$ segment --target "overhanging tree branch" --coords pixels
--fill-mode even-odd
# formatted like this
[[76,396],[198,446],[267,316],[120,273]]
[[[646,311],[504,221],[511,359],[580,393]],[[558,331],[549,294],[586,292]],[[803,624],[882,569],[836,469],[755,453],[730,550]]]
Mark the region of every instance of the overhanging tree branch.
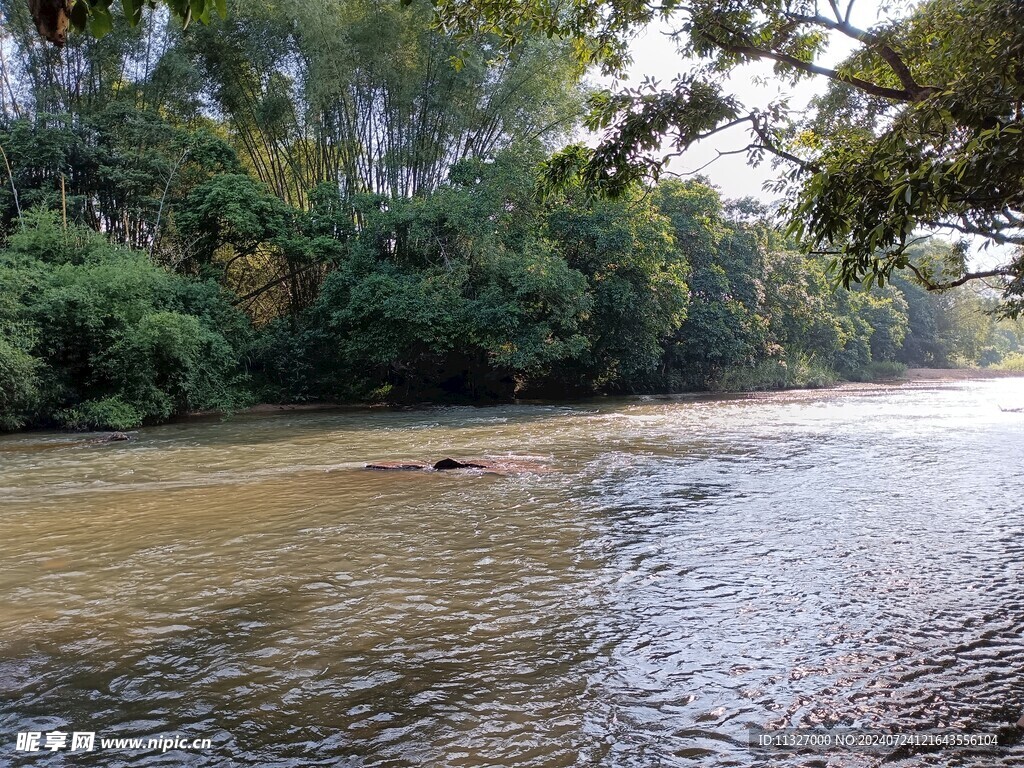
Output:
[[1017,245],[1024,246],[1024,234],[1006,234],[995,228],[990,227],[982,228],[965,221],[961,223],[949,221],[923,221],[924,225],[940,228],[952,229],[963,234],[975,235],[987,238],[1000,245]]
[[921,86],[913,76],[911,71],[900,55],[879,36],[850,24],[848,20],[840,17],[836,3],[831,3],[836,15],[836,20],[820,15],[810,15],[786,12],[785,16],[797,22],[817,26],[839,32],[850,38],[857,40],[878,53],[898,78],[905,92],[911,95],[911,100],[918,100],[939,90],[933,86]]
[[867,80],[803,60],[788,54],[763,49],[748,45],[727,45],[722,48],[728,52],[745,55],[757,59],[767,59],[782,63],[809,74],[823,76],[832,80],[850,85],[871,95],[896,101],[915,102],[935,91],[930,88],[921,88],[916,92],[905,89],[896,89],[878,85]]
[[906,265],[928,291],[941,291],[954,288],[975,280],[993,277],[1013,277],[1014,273],[1011,269],[1004,267],[983,271],[969,272],[954,280],[938,283],[931,280],[925,273],[912,263]]
[[765,149],[779,157],[797,165],[803,170],[811,172],[818,172],[822,169],[816,164],[799,157],[783,149],[776,144],[771,135],[767,127],[759,117],[755,115],[752,120],[753,130],[762,143]]

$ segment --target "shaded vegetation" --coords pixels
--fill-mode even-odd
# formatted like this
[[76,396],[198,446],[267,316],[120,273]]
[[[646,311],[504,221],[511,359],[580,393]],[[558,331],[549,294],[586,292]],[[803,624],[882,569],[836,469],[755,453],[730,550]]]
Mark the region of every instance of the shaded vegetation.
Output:
[[250,325],[244,315],[232,307],[218,285],[180,277],[150,263],[145,254],[115,246],[91,230],[76,227],[63,230],[53,212],[39,212],[28,215],[25,229],[12,234],[0,256],[0,283],[3,287],[3,307],[0,319],[4,329],[2,374],[12,385],[5,389],[3,420],[7,429],[30,423],[52,423],[73,428],[105,426],[126,428],[194,409],[230,410],[246,402],[245,378],[240,369],[240,352],[249,343]]
[[[0,429],[40,426],[125,429],[195,410],[231,411],[251,402],[485,400],[714,389],[737,390],[829,385],[840,379],[889,378],[904,366],[1015,365],[1024,336],[1020,323],[995,319],[996,293],[964,287],[937,295],[899,276],[874,290],[837,288],[826,255],[810,253],[776,227],[769,212],[752,200],[724,201],[705,180],[665,181],[650,190],[630,185],[614,200],[596,198],[585,184],[566,184],[555,194],[537,195],[544,162],[572,136],[585,94],[571,46],[531,35],[507,54],[492,35],[457,41],[435,29],[429,4],[330,0],[322,17],[304,3],[283,7],[264,2],[232,5],[227,20],[184,31],[172,15],[155,15],[140,28],[117,19],[104,38],[73,37],[61,53],[38,40],[26,9],[13,0],[0,0],[8,50],[0,91],[0,143],[12,169],[0,192]],[[944,263],[956,255],[951,245],[933,242],[910,250],[917,263]]]

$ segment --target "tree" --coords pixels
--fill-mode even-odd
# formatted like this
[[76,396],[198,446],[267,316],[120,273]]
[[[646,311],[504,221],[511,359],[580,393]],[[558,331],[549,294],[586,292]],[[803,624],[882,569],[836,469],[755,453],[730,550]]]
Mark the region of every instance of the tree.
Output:
[[[779,186],[788,193],[787,209],[795,233],[814,249],[832,252],[843,283],[886,281],[894,270],[908,268],[929,289],[949,288],[981,277],[998,279],[1011,313],[1024,309],[1024,84],[1024,28],[1020,0],[925,0],[900,19],[861,29],[852,22],[854,0],[701,0],[658,2],[623,0],[565,4],[551,0],[436,0],[441,21],[454,27],[495,30],[512,42],[531,29],[571,39],[580,57],[613,70],[622,68],[628,39],[638,29],[659,19],[678,32],[679,52],[696,62],[666,90],[651,82],[635,89],[598,94],[592,101],[588,127],[604,132],[597,147],[572,146],[551,161],[548,174],[555,183],[577,174],[594,189],[613,194],[646,177],[659,175],[669,157],[659,154],[665,142],[678,154],[701,139],[731,128],[746,127],[751,138],[746,150],[752,163],[772,156],[787,167]],[[780,79],[824,78],[831,86],[810,119],[789,114],[785,100],[763,109],[750,109],[723,85],[723,75],[752,60],[772,62]],[[1017,249],[993,269],[970,271],[963,256],[929,268],[914,263],[907,250],[923,232],[944,232],[974,235]],[[830,41],[844,37],[856,50],[837,67],[822,61]]]
[[654,201],[639,195],[616,201],[592,200],[581,190],[570,190],[551,202],[546,224],[547,235],[570,267],[584,274],[594,303],[583,329],[591,342],[588,352],[575,366],[568,366],[562,378],[563,391],[576,389],[625,392],[650,389],[663,354],[662,344],[680,327],[687,315],[689,268],[673,237],[671,221],[659,211]]
[[679,370],[680,384],[686,387],[706,388],[711,385],[717,373],[724,368],[749,362],[755,355],[754,328],[757,324],[754,313],[735,294],[746,294],[750,284],[745,278],[746,269],[734,259],[730,260],[735,271],[725,269],[720,259],[723,252],[731,254],[732,249],[721,247],[731,233],[723,219],[722,205],[716,190],[700,181],[685,183],[669,179],[658,186],[653,197],[658,210],[669,219],[682,257],[692,270],[689,283],[690,295],[688,314],[682,326],[666,341],[665,366]]
[[453,171],[452,181],[431,194],[406,199],[364,194],[356,199],[362,225],[346,245],[334,270],[328,275],[314,305],[290,323],[272,323],[258,358],[269,392],[305,398],[510,397],[517,389],[586,354],[589,346],[584,330],[593,304],[586,277],[567,263],[553,243],[542,237],[541,212],[533,195],[532,165],[510,151],[489,163],[467,160]]

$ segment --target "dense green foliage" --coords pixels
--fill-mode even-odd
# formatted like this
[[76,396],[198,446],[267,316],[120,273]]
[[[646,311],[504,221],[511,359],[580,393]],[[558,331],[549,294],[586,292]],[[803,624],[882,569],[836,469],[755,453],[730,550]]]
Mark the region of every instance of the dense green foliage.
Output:
[[[1,0],[7,60],[0,85],[0,145],[7,159],[0,198],[0,429],[39,426],[127,428],[199,409],[231,410],[251,401],[367,400],[377,401],[469,400],[825,385],[838,380],[892,376],[906,365],[1014,364],[1024,335],[1019,324],[994,318],[995,293],[961,288],[937,295],[902,277],[874,289],[840,290],[828,272],[828,255],[809,252],[773,225],[767,211],[751,200],[724,202],[705,180],[666,181],[649,190],[626,186],[615,200],[596,197],[590,185],[569,183],[545,197],[538,194],[546,159],[570,137],[583,97],[574,52],[560,41],[527,35],[511,53],[502,53],[496,37],[478,34],[460,43],[436,29],[427,3],[331,0],[325,5],[232,4],[228,20],[185,30],[171,17],[157,15],[138,28],[117,20],[103,38],[77,36],[59,53],[38,40],[26,9],[15,0]],[[915,263],[939,265],[955,257],[949,244],[913,245]]]
[[89,229],[63,228],[51,212],[28,215],[25,229],[12,234],[0,258],[0,319],[4,332],[0,352],[0,374],[4,382],[1,417],[5,428],[52,422],[71,427],[107,426],[124,429],[196,409],[230,410],[245,401],[247,389],[240,368],[240,351],[248,345],[249,321],[231,307],[217,284],[185,280],[151,264],[144,254],[115,247]]

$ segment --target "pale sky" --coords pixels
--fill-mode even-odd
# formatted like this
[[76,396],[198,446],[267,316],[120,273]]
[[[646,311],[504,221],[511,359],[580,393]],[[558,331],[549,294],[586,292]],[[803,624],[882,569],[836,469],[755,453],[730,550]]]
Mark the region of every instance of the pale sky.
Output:
[[[781,83],[773,77],[771,62],[747,65],[733,73],[728,80],[731,89],[745,105],[763,107],[783,96],[789,95],[791,109],[804,109],[813,97],[824,92],[827,85],[826,78],[815,78],[803,81],[793,87]],[[654,77],[668,88],[677,75],[687,70],[687,61],[676,52],[675,45],[668,35],[671,26],[660,25],[649,28],[636,37],[631,46],[633,61],[625,83],[638,86],[646,76]],[[778,176],[769,157],[755,169],[747,164],[745,154],[722,156],[701,172],[720,188],[725,199],[752,196],[767,203],[774,195],[763,190],[763,183]],[[750,144],[750,137],[743,126],[700,143],[681,158],[674,160],[670,167],[672,171],[684,173],[698,168],[716,157],[717,153],[740,149]],[[851,19],[853,24],[862,28],[871,27],[890,15],[900,16],[907,3],[882,0],[856,0]],[[836,33],[832,39],[828,53],[821,63],[834,66],[853,50],[856,42]],[[611,78],[598,78],[599,85],[613,85]],[[839,0],[845,13],[847,0]],[[827,4],[823,3],[823,13],[829,13]],[[764,79],[763,83],[754,82],[758,78]]]

